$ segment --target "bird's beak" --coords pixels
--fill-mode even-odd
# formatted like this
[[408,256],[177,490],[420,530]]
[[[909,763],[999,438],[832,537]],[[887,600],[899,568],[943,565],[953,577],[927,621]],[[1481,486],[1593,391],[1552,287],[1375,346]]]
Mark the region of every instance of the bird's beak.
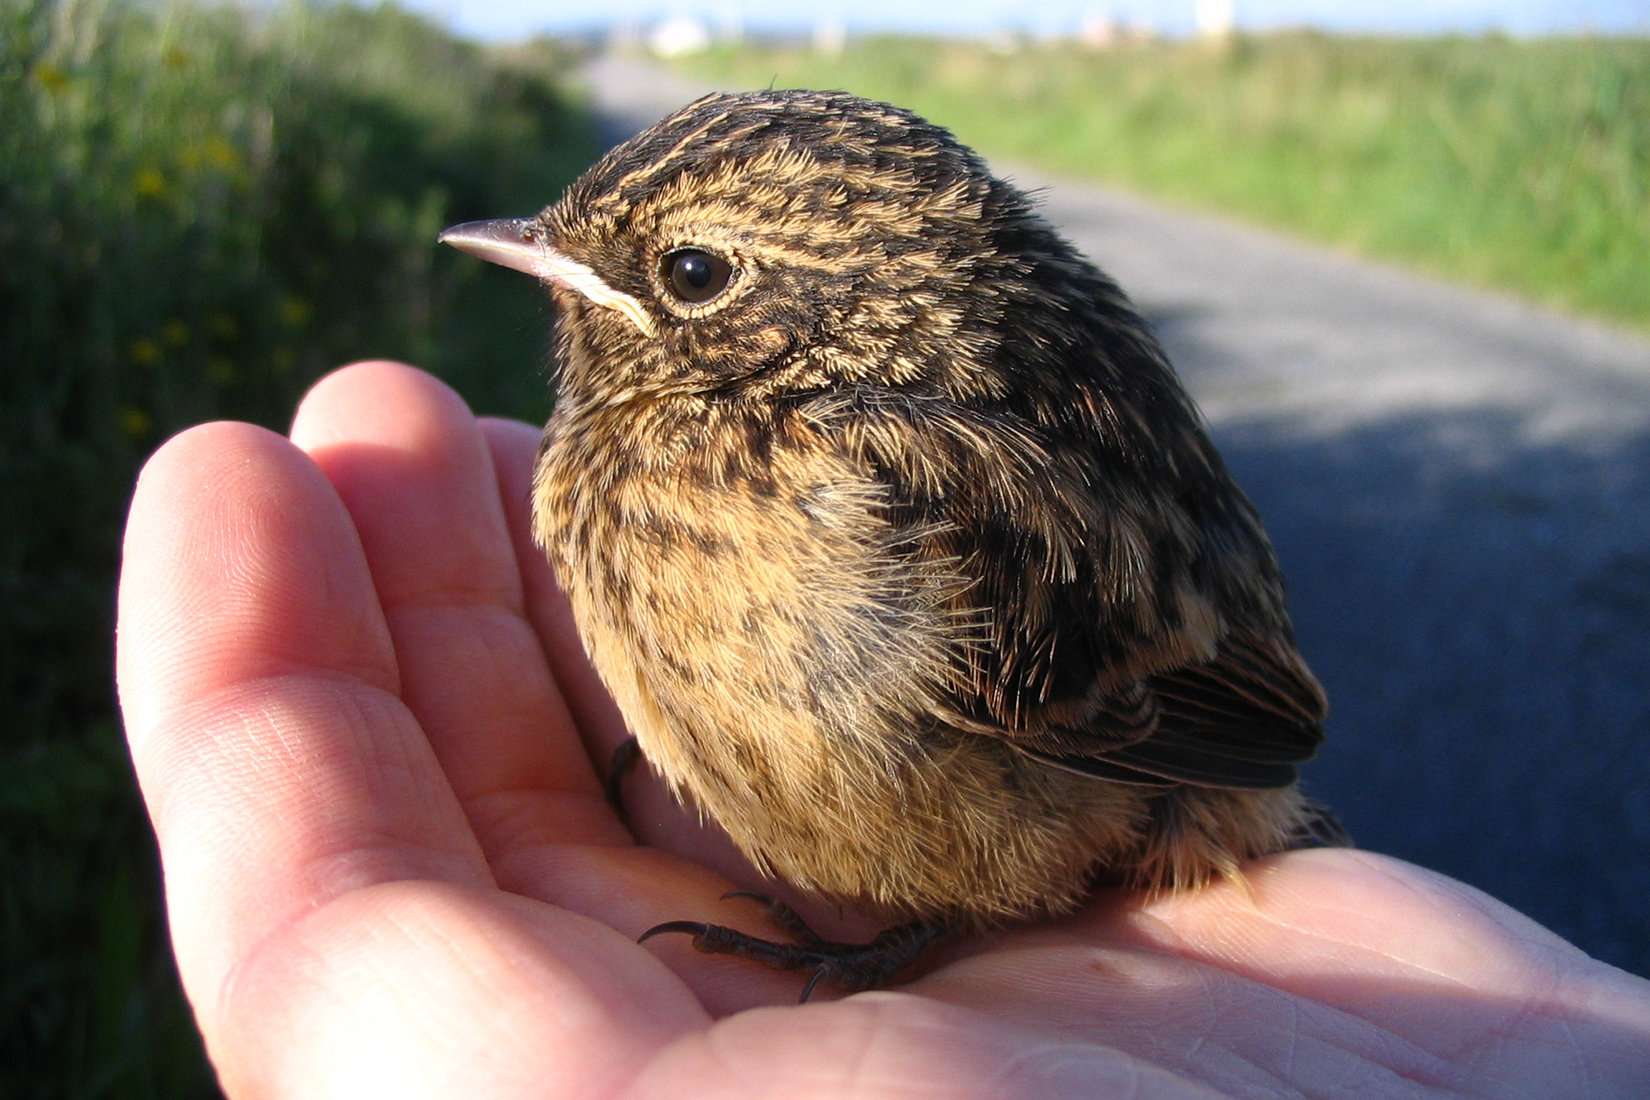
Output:
[[655,332],[652,319],[635,298],[610,287],[588,267],[550,247],[536,219],[521,218],[468,222],[446,229],[438,236],[438,240],[490,262],[529,274],[582,294],[594,303],[621,312],[649,337]]

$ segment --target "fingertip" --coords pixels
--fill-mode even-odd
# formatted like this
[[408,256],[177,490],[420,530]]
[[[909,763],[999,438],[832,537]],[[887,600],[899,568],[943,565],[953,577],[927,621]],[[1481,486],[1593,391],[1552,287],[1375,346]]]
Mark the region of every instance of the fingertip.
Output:
[[285,439],[254,425],[236,422],[214,422],[191,427],[166,440],[148,459],[138,474],[123,533],[121,569],[117,591],[116,676],[129,736],[149,723],[143,721],[145,679],[137,674],[140,657],[146,653],[149,629],[172,594],[165,582],[180,551],[176,541],[191,534],[191,524],[179,522],[180,514],[193,518],[203,500],[215,499],[222,491],[213,486],[255,462],[253,453],[265,447],[292,449]]
[[214,421],[190,427],[167,439],[146,461],[139,474],[130,511],[130,515],[147,517],[149,508],[158,500],[167,501],[183,486],[193,496],[203,473],[210,476],[219,469],[229,473],[234,464],[234,457],[238,452],[291,451],[292,447],[285,438],[257,425],[234,421]]
[[530,468],[543,435],[543,429],[522,421],[498,417],[481,417],[478,422],[496,454],[508,456],[517,462]]
[[472,420],[468,407],[456,391],[426,371],[394,360],[366,360],[340,367],[319,380],[304,396],[296,409],[290,435],[294,443],[311,454],[333,442],[405,432],[408,427],[433,419],[438,422]]
[[[369,602],[370,587],[348,517],[320,469],[284,437],[255,425],[224,421],[192,427],[162,444],[141,471],[128,515],[117,599],[116,684],[134,750],[158,718],[182,698],[271,661],[313,659],[361,674],[368,682],[394,686],[393,658]],[[319,650],[294,612],[319,599],[333,612]]]

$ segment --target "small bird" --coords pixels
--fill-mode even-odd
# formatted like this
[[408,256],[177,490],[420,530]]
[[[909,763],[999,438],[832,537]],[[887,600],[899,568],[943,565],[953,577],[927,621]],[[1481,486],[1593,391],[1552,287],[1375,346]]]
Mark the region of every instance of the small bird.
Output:
[[1233,481],[1157,341],[1116,284],[1073,250],[1019,192],[946,132],[905,110],[835,92],[767,91],[704,97],[611,151],[539,216],[456,225],[441,240],[544,280],[556,305],[557,395],[533,483],[534,528],[569,598],[584,644],[646,758],[679,794],[710,814],[762,872],[897,925],[868,944],[830,943],[775,901],[768,911],[795,942],[762,940],[721,926],[676,920],[648,932],[689,932],[697,947],[802,970],[852,990],[887,983],[941,939],[1025,916],[1069,912],[1100,882],[1153,890],[1191,888],[1263,854],[1341,837],[1331,817],[1298,790],[1296,768],[1319,748],[1326,699],[1296,651],[1277,563],[1256,511]]

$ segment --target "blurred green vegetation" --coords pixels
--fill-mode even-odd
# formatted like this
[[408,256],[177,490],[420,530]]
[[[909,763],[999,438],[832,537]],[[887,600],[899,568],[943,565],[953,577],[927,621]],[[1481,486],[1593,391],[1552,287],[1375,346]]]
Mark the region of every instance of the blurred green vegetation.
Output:
[[456,220],[532,212],[550,200],[598,151],[590,117],[567,100],[559,79],[570,60],[549,43],[489,53],[392,7],[296,4],[275,9],[113,0],[0,0],[0,516],[0,1078],[5,1097],[185,1097],[214,1093],[165,943],[153,846],[121,743],[112,686],[113,591],[125,505],[140,461],[176,429],[225,416],[283,429],[299,396],[325,370],[354,358],[393,355],[434,367],[481,410],[540,419],[547,413],[541,300],[532,284],[434,246],[436,231]]
[[1369,255],[1405,261],[1437,273],[1643,328],[1650,327],[1650,39],[1355,38],[1294,32],[1195,42],[1140,41],[1097,52],[1075,43],[1026,44],[1006,53],[980,44],[891,37],[856,39],[835,59],[801,46],[727,45],[683,63],[690,71],[731,85],[838,88],[912,108],[992,157],[1054,172],[1107,181],[1204,209],[1240,215]]

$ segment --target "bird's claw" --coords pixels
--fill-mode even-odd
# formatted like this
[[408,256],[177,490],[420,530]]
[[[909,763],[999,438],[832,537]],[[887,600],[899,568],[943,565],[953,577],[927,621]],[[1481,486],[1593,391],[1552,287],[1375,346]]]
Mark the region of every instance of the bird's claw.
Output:
[[661,934],[680,933],[694,936],[695,947],[698,947],[699,939],[716,926],[703,923],[684,920],[678,920],[661,923],[648,929],[639,936],[637,942],[639,944]]
[[853,992],[883,985],[918,959],[950,931],[944,918],[933,918],[887,929],[867,944],[830,942],[812,931],[788,905],[754,891],[735,890],[723,897],[747,897],[763,902],[786,932],[793,921],[800,943],[785,943],[761,939],[726,926],[683,920],[661,923],[643,933],[638,942],[666,933],[691,934],[693,948],[706,954],[726,954],[750,959],[780,970],[812,971],[798,1001],[805,1003],[822,981],[829,981]]

